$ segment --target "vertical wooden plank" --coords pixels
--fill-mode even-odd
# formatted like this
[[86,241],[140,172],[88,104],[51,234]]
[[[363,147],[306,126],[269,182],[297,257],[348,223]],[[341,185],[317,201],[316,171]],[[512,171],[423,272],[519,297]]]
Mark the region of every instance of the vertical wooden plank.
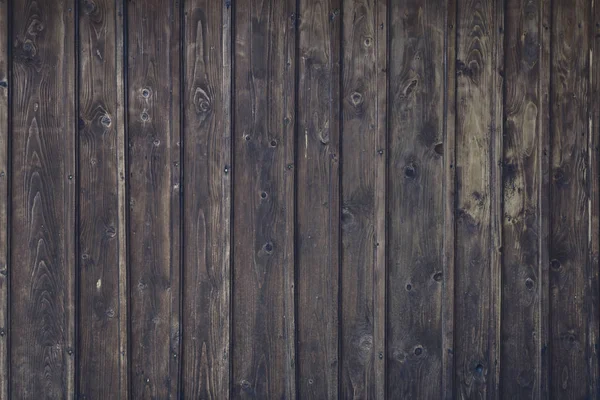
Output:
[[552,0],[540,0],[539,34],[541,38],[540,47],[540,64],[539,95],[541,99],[541,108],[539,112],[540,137],[539,144],[541,151],[539,151],[540,160],[539,195],[540,212],[538,237],[540,254],[538,270],[539,278],[538,282],[539,298],[538,302],[540,311],[539,338],[539,348],[540,359],[538,372],[539,398],[546,399],[550,397],[550,375],[551,370],[550,347],[550,271],[550,250],[549,246],[550,234],[550,160],[551,152],[550,141],[551,133],[550,128],[551,98],[550,94],[551,86],[551,61],[550,56],[551,38]]
[[185,2],[184,71],[183,99],[184,103],[184,242],[183,361],[183,392],[186,398],[204,398],[225,399],[230,397],[230,301],[230,272],[231,148],[230,116],[231,98],[231,3],[205,0],[190,0]]
[[456,72],[457,76],[456,133],[456,215],[455,328],[456,397],[479,397],[498,398],[499,354],[499,311],[501,231],[500,227],[501,209],[500,174],[502,151],[502,81],[499,75],[501,70],[503,31],[502,20],[503,6],[502,2],[483,0],[464,0],[457,3],[457,47]]
[[287,344],[295,342],[294,307],[294,170],[286,166],[294,161],[295,55],[296,5],[294,0],[248,0],[235,3],[235,99],[234,103],[235,127],[234,223],[233,318],[235,324],[233,328],[233,398],[296,398],[294,347]]
[[540,91],[541,68],[546,67],[541,58],[542,1],[506,0],[505,71],[503,172],[502,181],[504,208],[502,224],[503,233],[501,358],[503,366],[501,388],[503,396],[518,398],[537,398],[541,396],[542,361],[540,332],[542,321],[540,311],[544,277],[540,269],[542,253],[540,223],[543,216],[541,207],[544,147],[544,132],[542,128],[543,95]]
[[445,2],[416,1],[392,2],[390,33],[390,96],[389,227],[389,287],[396,290],[389,290],[388,367],[388,395],[392,398],[441,398],[442,368],[442,293],[444,277],[443,241],[444,237],[444,186],[438,183],[444,173],[444,75],[443,58],[445,43],[445,23],[447,8]]
[[300,23],[299,28],[298,90],[297,161],[297,214],[296,218],[298,314],[297,324],[299,369],[298,396],[302,398],[323,398],[332,399],[338,397],[339,343],[338,321],[339,305],[339,211],[340,191],[339,166],[340,150],[339,135],[340,57],[342,12],[340,0],[299,0]]
[[178,1],[168,3],[156,0],[128,2],[128,101],[130,209],[129,216],[131,296],[131,391],[132,398],[175,398],[178,392],[180,351],[179,347],[180,261],[180,153],[179,64],[180,6]]
[[374,184],[375,196],[374,210],[375,226],[375,240],[373,282],[373,323],[374,327],[373,344],[376,359],[374,370],[374,399],[381,399],[386,398],[387,361],[385,356],[386,352],[387,304],[387,198],[388,189],[387,180],[388,176],[389,144],[388,132],[389,110],[388,106],[389,70],[388,44],[389,40],[389,9],[387,0],[377,0],[375,10],[375,51],[376,63],[375,68],[377,91],[377,98],[375,114],[376,118],[375,133],[376,137],[375,146],[378,156],[375,161],[375,180]]
[[588,317],[588,334],[589,342],[586,347],[590,353],[586,353],[587,359],[588,375],[590,379],[590,397],[600,397],[599,365],[600,339],[600,283],[599,279],[600,267],[600,186],[600,131],[600,69],[598,59],[600,52],[600,6],[597,2],[592,0],[591,7],[589,29],[590,50],[589,59],[591,95],[589,99],[588,119],[589,123],[588,142],[588,171],[586,175],[588,186],[589,196],[588,205],[589,209],[588,232],[588,258],[589,266],[587,278],[587,288],[589,295],[587,307]]
[[342,120],[342,214],[341,219],[342,253],[341,257],[342,273],[341,289],[342,293],[342,345],[341,398],[373,398],[383,394],[384,387],[377,388],[378,383],[383,384],[383,380],[376,380],[377,364],[385,364],[383,357],[384,328],[375,327],[375,323],[385,324],[385,318],[378,318],[376,306],[385,309],[385,304],[376,290],[382,290],[381,283],[385,279],[384,252],[377,248],[385,246],[385,228],[378,225],[377,217],[385,219],[385,163],[379,160],[385,160],[385,103],[381,103],[381,96],[385,98],[387,90],[385,79],[385,52],[382,59],[380,52],[386,49],[385,44],[387,24],[384,1],[344,0],[343,5],[343,39]]
[[449,400],[454,398],[455,378],[454,346],[455,280],[455,253],[456,247],[455,236],[456,218],[455,220],[456,202],[456,90],[456,45],[457,7],[456,0],[449,0],[447,4],[445,24],[444,60],[445,64],[444,79],[444,96],[443,147],[443,196],[444,216],[443,249],[442,321],[442,388],[441,398]]
[[126,178],[127,174],[126,165],[127,139],[126,126],[126,94],[127,88],[125,82],[125,50],[126,46],[125,29],[126,20],[125,11],[125,0],[115,0],[116,11],[114,15],[115,19],[116,41],[115,51],[116,95],[116,115],[115,128],[117,133],[116,142],[117,164],[117,221],[118,250],[119,300],[118,304],[119,326],[119,353],[120,357],[119,372],[119,399],[130,399],[129,343],[130,331],[129,307],[130,303],[127,236],[127,183]]
[[591,189],[597,185],[597,178],[589,174],[595,169],[590,164],[590,144],[593,126],[590,116],[591,93],[590,70],[592,24],[590,2],[582,0],[576,1],[555,0],[553,5],[552,58],[552,78],[551,163],[552,171],[551,196],[550,283],[551,287],[552,361],[551,392],[556,396],[574,398],[598,398],[597,351],[594,347],[598,327],[596,298],[597,272],[593,267],[598,264],[590,258],[594,250],[594,244],[590,239],[598,232],[592,232],[593,206]]
[[74,379],[75,212],[75,126],[74,122],[75,68],[74,4],[68,0],[52,4],[29,2],[13,2],[12,63],[13,80],[10,87],[12,94],[12,181],[11,268],[11,360],[11,379],[12,395],[16,398],[64,398],[75,396]]
[[9,113],[8,90],[9,85],[8,66],[8,46],[10,41],[8,23],[8,3],[3,1],[0,5],[0,24],[2,28],[0,44],[0,228],[0,357],[0,400],[7,400],[9,395],[9,365],[8,361],[9,353],[8,331],[9,325],[9,300],[8,261],[9,247],[8,237],[9,226],[8,205],[9,200],[8,183],[9,145],[9,126],[8,117]]
[[118,90],[123,88],[118,82],[117,65],[118,49],[117,24],[118,20],[116,3],[112,0],[84,1],[79,9],[79,166],[80,173],[79,194],[80,207],[79,222],[79,253],[81,257],[79,284],[79,395],[91,398],[119,398],[126,373],[122,370],[121,353],[123,347],[121,334],[122,320],[127,315],[122,313],[121,302],[126,303],[126,299],[122,297],[120,281],[126,279],[120,268],[120,253],[123,248],[123,229],[119,213],[122,206],[119,190],[123,180],[119,178],[119,136],[123,137],[123,124],[118,121],[123,115],[118,115],[120,105]]

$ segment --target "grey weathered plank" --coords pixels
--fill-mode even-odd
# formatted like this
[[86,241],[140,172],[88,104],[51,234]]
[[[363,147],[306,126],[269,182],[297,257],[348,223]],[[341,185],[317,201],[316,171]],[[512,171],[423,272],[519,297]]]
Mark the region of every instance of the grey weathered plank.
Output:
[[390,11],[390,91],[389,104],[390,122],[388,238],[389,259],[388,298],[389,305],[388,350],[388,395],[392,398],[412,397],[419,398],[440,398],[442,389],[442,309],[444,277],[444,232],[445,198],[443,180],[445,163],[444,144],[444,66],[442,61],[445,45],[445,21],[447,10],[445,2],[411,1],[393,2]]
[[591,148],[594,121],[589,117],[595,113],[589,106],[596,103],[592,96],[591,53],[593,25],[591,1],[553,1],[551,80],[552,94],[551,134],[550,261],[551,353],[551,392],[553,396],[575,398],[598,398],[598,353],[594,347],[598,330],[597,299],[597,263],[592,256],[598,232],[592,230],[596,204],[591,203],[598,180],[589,173],[598,167],[590,165],[590,161],[598,161]]
[[231,354],[230,345],[231,314],[230,283],[231,184],[232,180],[231,161],[231,11],[230,3],[205,0],[185,1],[184,34],[184,86],[182,95],[184,119],[184,199],[183,342],[182,390],[186,398],[227,399],[230,395]]
[[64,398],[74,396],[75,306],[75,183],[78,178],[75,169],[75,28],[74,2],[61,1],[53,4],[32,2],[13,2],[11,31],[12,43],[12,81],[10,86],[12,103],[11,164],[11,278],[10,374],[12,398]]
[[463,0],[458,2],[457,15],[456,80],[456,198],[455,303],[454,348],[456,397],[498,397],[498,379],[500,366],[499,341],[500,254],[501,248],[501,188],[500,184],[502,152],[502,80],[500,76],[502,66],[503,2]]
[[126,281],[119,259],[124,243],[123,227],[119,214],[124,198],[119,196],[122,180],[119,176],[119,156],[121,152],[118,136],[123,136],[123,124],[118,122],[124,115],[118,115],[119,101],[118,90],[123,88],[118,81],[116,57],[120,57],[117,36],[118,11],[113,0],[83,1],[79,14],[79,144],[79,249],[82,259],[80,264],[78,337],[79,395],[89,398],[119,398],[126,373],[122,368],[122,321],[128,314],[120,314],[127,302],[121,291],[121,281]]
[[299,377],[298,392],[299,398],[312,398],[333,399],[338,397],[339,362],[338,339],[339,276],[340,216],[339,208],[340,192],[339,162],[340,156],[339,123],[341,19],[340,0],[299,0],[298,74],[297,147],[296,165],[297,181],[296,240],[298,308],[297,320]]
[[[1,40],[0,45],[0,228],[0,357],[0,400],[7,400],[9,395],[9,353],[8,340],[9,320],[8,316],[9,306],[9,283],[8,279],[9,253],[9,238],[8,233],[10,228],[8,211],[9,197],[8,187],[9,141],[9,106],[8,99],[9,81],[8,70],[9,66],[8,53],[8,40]],[[3,1],[0,5],[0,26],[2,30],[0,37],[8,37],[8,3]]]
[[342,176],[342,215],[341,220],[342,254],[341,258],[342,278],[340,282],[342,295],[342,345],[341,398],[376,398],[383,393],[383,380],[377,380],[378,365],[386,364],[383,357],[385,326],[385,304],[379,294],[386,295],[382,284],[385,280],[384,252],[385,240],[384,226],[385,222],[385,159],[387,151],[385,133],[385,101],[387,91],[385,77],[385,52],[382,60],[380,52],[386,48],[387,21],[385,17],[385,6],[381,6],[378,1],[348,0],[343,2],[343,38],[344,44],[342,58],[344,69],[342,84]]
[[296,397],[295,378],[294,251],[294,170],[286,167],[294,161],[295,91],[295,57],[296,1],[264,0],[260,1],[238,1],[235,8],[235,75],[234,79],[235,151],[233,245],[234,263],[233,320],[235,324],[233,331],[233,396],[237,398],[278,398],[292,399]]
[[156,0],[131,2],[127,3],[128,49],[128,135],[129,141],[128,174],[129,186],[129,240],[131,323],[131,398],[177,398],[180,375],[180,259],[180,98],[180,3],[168,3]]
[[504,71],[505,75],[503,172],[502,181],[504,207],[503,218],[502,301],[501,358],[503,367],[501,387],[503,396],[521,398],[536,398],[540,396],[542,370],[541,361],[541,306],[544,274],[540,268],[543,253],[541,224],[543,216],[541,199],[544,188],[542,182],[545,133],[542,129],[543,107],[543,95],[541,91],[542,68],[549,67],[541,58],[542,1],[507,0],[506,4],[505,55]]

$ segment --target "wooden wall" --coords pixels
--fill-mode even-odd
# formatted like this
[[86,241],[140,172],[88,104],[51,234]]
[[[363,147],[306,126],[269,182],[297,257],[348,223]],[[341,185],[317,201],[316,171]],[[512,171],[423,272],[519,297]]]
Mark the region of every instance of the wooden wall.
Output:
[[0,0],[0,399],[254,398],[293,399],[498,399],[600,399],[599,343],[600,303],[599,288],[600,4],[585,0]]

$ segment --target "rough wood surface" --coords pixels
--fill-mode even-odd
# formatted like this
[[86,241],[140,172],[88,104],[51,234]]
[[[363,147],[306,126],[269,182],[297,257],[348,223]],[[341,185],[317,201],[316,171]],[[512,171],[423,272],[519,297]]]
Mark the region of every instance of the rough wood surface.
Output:
[[499,314],[498,301],[500,286],[499,266],[500,236],[499,193],[500,166],[502,158],[502,125],[501,121],[502,97],[500,70],[503,26],[499,17],[503,12],[502,3],[494,1],[463,0],[457,3],[456,94],[456,186],[455,315],[455,396],[461,398],[497,398],[499,363]]
[[298,207],[296,211],[297,299],[298,366],[299,370],[298,393],[299,398],[312,398],[333,399],[338,397],[339,363],[339,313],[340,193],[339,163],[340,159],[339,108],[340,84],[341,4],[339,0],[299,0],[298,61],[297,146],[296,197]]
[[131,398],[177,398],[179,389],[180,357],[180,249],[180,111],[179,107],[180,67],[180,11],[178,3],[172,2],[166,8],[159,0],[128,2],[128,105],[129,152],[128,157],[129,207],[129,242],[131,321]]
[[385,123],[382,127],[379,112],[385,116],[385,110],[380,110],[381,104],[380,97],[386,95],[386,87],[380,83],[380,69],[385,67],[380,58],[381,42],[387,32],[387,21],[378,9],[379,1],[353,0],[343,2],[343,46],[342,62],[345,67],[342,79],[342,153],[345,161],[342,165],[341,224],[342,249],[341,264],[346,266],[341,276],[342,332],[341,358],[342,364],[340,397],[345,398],[375,398],[383,393],[384,388],[377,388],[383,382],[376,379],[376,368],[385,362],[383,355],[384,345],[380,327],[375,328],[375,323],[384,324],[375,314],[385,306],[378,302],[376,291],[386,275],[380,273],[377,256],[383,256],[378,248],[385,239],[382,229],[377,226],[379,211],[385,206],[379,197],[385,198],[385,188],[381,173],[385,179],[385,164],[379,160],[385,157]]
[[[8,213],[9,197],[8,186],[9,148],[9,113],[8,92],[9,88],[8,63],[8,40],[1,40],[0,45],[0,400],[8,400],[9,374],[9,342],[8,333],[9,321],[8,317],[9,311],[9,282],[8,278],[9,234],[9,217]],[[0,24],[1,30],[0,37],[8,37],[8,6],[6,1],[0,4]]]
[[539,302],[542,294],[544,277],[541,270],[541,227],[542,215],[541,202],[543,186],[541,178],[545,143],[542,129],[543,107],[540,89],[541,69],[549,66],[541,60],[542,1],[507,0],[506,5],[505,47],[504,144],[502,187],[504,204],[503,221],[502,300],[502,324],[501,332],[502,364],[512,366],[504,370],[501,388],[503,396],[518,398],[536,398],[540,396],[541,374],[540,334],[541,322]]
[[0,0],[0,400],[27,398],[207,398],[337,399],[598,398],[600,394],[598,347],[600,331],[600,159],[600,7],[595,0],[170,0],[56,0]]
[[597,178],[590,175],[591,170],[590,147],[593,123],[590,117],[591,81],[591,38],[589,34],[592,25],[590,2],[582,1],[559,1],[553,1],[552,61],[551,174],[550,300],[552,328],[551,337],[551,393],[556,396],[574,398],[593,398],[598,396],[598,358],[597,349],[593,347],[597,339],[598,321],[596,300],[598,271],[591,257],[593,243],[590,238],[599,234],[591,230],[592,218],[597,205],[590,202],[592,196],[591,189],[597,187]]
[[235,326],[233,332],[233,396],[237,398],[294,398],[296,391],[295,387],[294,256],[294,169],[288,167],[294,161],[295,85],[295,38],[296,18],[295,1],[263,0],[238,2],[235,15],[235,100],[234,111],[235,141],[234,208],[233,235],[234,239],[233,304]]
[[231,57],[231,7],[222,2],[196,0],[185,2],[184,33],[184,83],[182,92],[184,120],[184,209],[183,332],[183,393],[191,398],[224,399],[229,398],[231,365],[230,334],[231,303],[230,296],[230,234],[231,184],[232,178],[230,117],[231,101],[230,95]]
[[79,253],[81,257],[79,280],[80,299],[79,304],[79,395],[91,398],[119,398],[126,371],[121,369],[121,319],[127,316],[121,314],[121,302],[127,302],[120,294],[120,279],[126,280],[119,268],[119,258],[124,236],[119,234],[119,229],[124,229],[119,220],[120,199],[119,194],[119,166],[118,135],[123,135],[122,124],[118,124],[118,103],[117,64],[116,9],[113,1],[101,0],[95,2],[83,1],[79,15],[79,150]]
[[388,330],[388,395],[392,398],[439,398],[441,393],[442,373],[442,316],[444,209],[444,187],[442,183],[444,160],[443,126],[444,122],[444,67],[438,60],[444,49],[444,24],[446,9],[445,2],[418,1],[393,2],[390,12],[390,130],[388,220],[389,277],[388,282],[389,319]]
[[10,87],[12,91],[11,202],[11,327],[11,396],[15,398],[63,398],[74,394],[74,355],[75,199],[75,86],[74,21],[73,2],[62,1],[54,4],[31,2],[14,2],[12,12],[18,16],[11,25],[12,79]]

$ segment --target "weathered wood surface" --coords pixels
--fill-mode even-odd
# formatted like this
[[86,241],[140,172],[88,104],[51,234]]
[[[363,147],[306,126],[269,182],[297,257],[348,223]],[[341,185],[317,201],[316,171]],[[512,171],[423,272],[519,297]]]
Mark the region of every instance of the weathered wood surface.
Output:
[[183,48],[184,52],[182,101],[184,128],[182,136],[183,150],[183,208],[183,343],[182,392],[191,398],[226,399],[229,395],[231,362],[230,337],[231,305],[230,222],[232,169],[231,158],[231,23],[231,8],[222,3],[209,0],[185,1]]
[[599,363],[600,139],[600,6],[592,0],[219,0],[81,0],[35,1],[0,0],[0,400],[28,398],[201,398],[354,399],[439,398],[599,398]]
[[298,146],[296,160],[296,227],[297,309],[298,397],[303,398],[337,398],[339,394],[340,355],[339,351],[340,243],[340,187],[340,78],[342,13],[340,0],[299,0],[298,41],[298,78],[296,140]]
[[294,169],[286,167],[294,162],[295,58],[296,5],[294,1],[263,0],[238,2],[235,14],[235,103],[234,110],[236,131],[235,142],[234,200],[233,219],[234,254],[233,271],[234,290],[232,294],[235,325],[233,331],[233,395],[237,398],[292,398],[295,394],[295,386],[294,255]]
[[181,10],[178,4],[148,0],[127,3],[128,43],[127,87],[128,139],[128,158],[129,216],[128,220],[131,316],[131,370],[131,398],[177,398],[180,380],[180,296],[181,214],[180,201],[181,186],[180,83],[180,37]]
[[10,301],[10,389],[12,398],[62,398],[74,392],[74,361],[76,348],[74,343],[75,269],[75,193],[77,173],[75,169],[75,83],[76,79],[74,46],[75,38],[73,2],[64,1],[51,4],[32,2],[12,2],[12,14],[20,16],[11,23],[11,81],[9,85],[11,101],[11,224],[10,228],[11,262],[8,268],[11,286]]
[[407,1],[393,3],[390,12],[389,160],[388,215],[388,288],[389,311],[388,316],[388,395],[392,398],[441,398],[442,368],[442,323],[444,207],[444,186],[442,182],[444,163],[443,125],[444,121],[444,67],[439,60],[444,48],[444,22],[446,7],[444,2]]
[[117,36],[118,12],[113,1],[84,2],[79,16],[79,124],[78,128],[79,146],[79,253],[82,258],[79,273],[79,291],[88,294],[80,297],[79,306],[79,394],[91,398],[118,398],[126,389],[127,372],[124,368],[121,352],[124,348],[121,319],[127,319],[127,314],[122,314],[121,303],[128,303],[121,290],[120,282],[128,279],[120,267],[119,257],[123,249],[124,236],[118,232],[124,228],[120,210],[122,200],[119,196],[123,181],[119,176],[119,137],[124,136],[123,124],[118,122],[123,116],[117,90],[122,90],[121,75],[117,75],[118,42],[123,39]]

